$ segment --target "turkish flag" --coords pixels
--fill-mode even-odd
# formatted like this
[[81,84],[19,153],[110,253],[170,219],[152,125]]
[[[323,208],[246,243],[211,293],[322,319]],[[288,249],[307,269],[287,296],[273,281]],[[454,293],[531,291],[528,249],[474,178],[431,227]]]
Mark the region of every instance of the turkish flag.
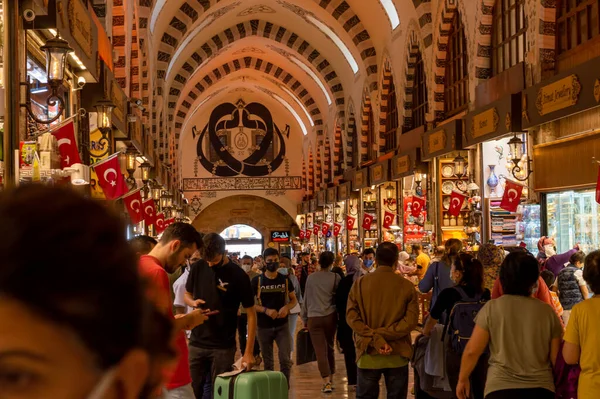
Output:
[[75,136],[74,121],[71,120],[51,133],[57,138],[57,142],[61,160],[61,168],[63,169],[77,163],[82,163],[78,150]]
[[148,199],[142,203],[143,217],[146,223],[146,225],[151,225],[155,224],[156,220],[156,216],[155,203],[153,199]]
[[450,199],[450,206],[448,210],[448,213],[453,216],[458,216],[465,200],[466,200],[466,196],[456,191],[452,191]]
[[142,200],[140,188],[130,193],[123,197],[124,204],[130,216],[131,220],[133,224],[137,224],[144,220],[144,216],[142,208]]
[[383,227],[386,229],[390,229],[390,228],[394,221],[396,217],[397,216],[393,213],[388,211],[385,211],[384,214],[383,223]]
[[309,229],[308,228],[305,232],[305,237],[308,241],[309,240],[311,239],[312,231]]
[[117,199],[127,193],[128,188],[120,169],[118,154],[115,154],[110,157],[93,165],[94,171],[96,172],[99,186],[101,187],[105,195],[106,199],[111,200]]
[[321,228],[320,225],[316,224],[314,224],[313,227],[313,233],[316,237],[317,236]]
[[304,240],[305,236],[305,232],[304,230],[300,230],[299,235],[300,240]]
[[596,189],[596,201],[599,205],[600,203],[600,168],[599,170],[598,179]]
[[362,227],[366,230],[370,230],[374,217],[375,216],[367,213],[365,213],[363,217]]
[[414,217],[418,217],[420,216],[422,211],[425,209],[425,205],[426,203],[425,199],[417,196],[413,196],[412,206],[411,211],[412,216]]
[[329,231],[329,224],[325,223],[323,223],[322,226],[322,232],[323,236],[327,236],[327,234]]
[[334,223],[333,226],[333,235],[336,237],[338,237],[340,233],[342,226],[340,223]]
[[355,225],[356,219],[357,218],[348,215],[346,219],[346,225],[348,230],[353,230]]
[[163,233],[167,226],[166,226],[163,213],[157,213],[154,225],[156,230],[156,233],[159,234]]
[[500,206],[501,208],[510,212],[516,212],[517,209],[520,203],[521,196],[524,186],[506,178],[506,185],[505,189]]
[[165,228],[175,223],[175,219],[174,218],[170,218],[170,219],[165,220],[164,224]]

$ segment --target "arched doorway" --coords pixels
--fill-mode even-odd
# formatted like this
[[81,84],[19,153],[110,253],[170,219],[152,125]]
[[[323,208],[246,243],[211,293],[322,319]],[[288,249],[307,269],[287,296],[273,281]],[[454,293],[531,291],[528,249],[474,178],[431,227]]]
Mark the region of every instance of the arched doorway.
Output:
[[219,234],[226,240],[226,248],[229,254],[238,254],[240,258],[246,255],[255,257],[261,254],[263,250],[263,238],[259,231],[252,227],[244,224],[236,224],[226,228]]

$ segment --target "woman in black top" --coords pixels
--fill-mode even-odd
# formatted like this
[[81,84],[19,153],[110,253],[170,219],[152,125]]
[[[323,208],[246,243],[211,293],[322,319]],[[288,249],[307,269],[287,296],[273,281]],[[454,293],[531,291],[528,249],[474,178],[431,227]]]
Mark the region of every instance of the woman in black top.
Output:
[[[457,284],[453,287],[447,288],[442,291],[432,309],[423,332],[428,337],[444,313],[449,324],[452,310],[457,302],[464,300],[458,286],[471,301],[482,300],[486,301],[491,299],[490,289],[484,288],[484,277],[483,266],[480,261],[468,254],[460,253],[451,266],[451,279]],[[477,365],[471,376],[471,386],[474,399],[483,399],[488,365],[488,355],[483,355],[479,360]],[[462,354],[455,352],[450,344],[450,340],[446,338],[446,373],[453,393],[456,391]],[[449,326],[445,326],[446,331]],[[447,330],[446,335],[450,334]]]

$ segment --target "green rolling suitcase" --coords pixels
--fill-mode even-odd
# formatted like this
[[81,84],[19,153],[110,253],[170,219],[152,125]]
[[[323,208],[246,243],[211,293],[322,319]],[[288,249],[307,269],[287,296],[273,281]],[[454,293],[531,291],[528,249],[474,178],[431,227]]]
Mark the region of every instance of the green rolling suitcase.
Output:
[[288,399],[288,386],[286,378],[281,372],[269,371],[253,371],[242,373],[232,377],[217,377],[214,387],[214,399]]

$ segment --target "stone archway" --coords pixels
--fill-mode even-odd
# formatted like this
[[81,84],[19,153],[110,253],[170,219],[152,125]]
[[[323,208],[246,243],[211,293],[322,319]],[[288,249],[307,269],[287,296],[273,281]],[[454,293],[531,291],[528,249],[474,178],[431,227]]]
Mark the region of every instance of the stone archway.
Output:
[[292,236],[296,235],[298,228],[294,219],[281,207],[275,203],[267,199],[261,197],[249,195],[236,195],[221,199],[211,204],[198,214],[192,223],[195,228],[204,233],[214,232],[219,233],[231,225],[242,224],[250,226],[256,229],[263,237],[263,245],[265,246],[269,243],[272,231],[291,231]]

